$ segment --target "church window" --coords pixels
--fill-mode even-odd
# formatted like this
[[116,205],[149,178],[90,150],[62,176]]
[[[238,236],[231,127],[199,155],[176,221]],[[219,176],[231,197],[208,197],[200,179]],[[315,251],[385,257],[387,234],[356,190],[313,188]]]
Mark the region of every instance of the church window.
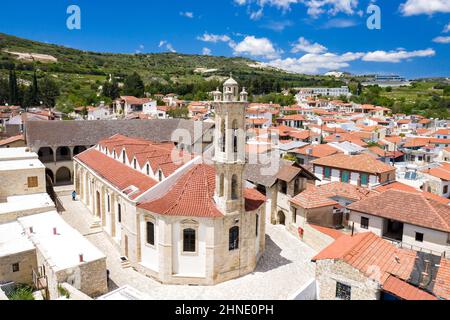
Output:
[[155,232],[154,227],[155,227],[153,222],[148,222],[146,223],[147,235],[147,244],[154,245],[155,243]]
[[236,227],[232,227],[229,231],[229,251],[237,250],[239,247],[239,227],[235,226]]
[[232,180],[231,189],[231,194],[232,200],[237,200],[238,198],[238,180],[237,175],[233,175]]
[[222,197],[224,196],[224,174],[221,174],[220,177],[220,183],[219,196]]
[[194,229],[188,228],[190,229],[185,229],[183,232],[183,251],[186,252],[196,252],[196,232]]

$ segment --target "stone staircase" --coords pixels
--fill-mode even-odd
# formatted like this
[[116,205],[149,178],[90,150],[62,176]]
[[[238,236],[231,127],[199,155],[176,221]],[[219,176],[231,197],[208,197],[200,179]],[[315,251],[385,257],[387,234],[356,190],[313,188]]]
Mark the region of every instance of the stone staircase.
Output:
[[95,220],[91,223],[90,228],[90,232],[93,233],[102,232],[102,224],[101,220]]
[[124,269],[131,268],[131,264],[129,260],[125,257],[121,257],[121,267]]

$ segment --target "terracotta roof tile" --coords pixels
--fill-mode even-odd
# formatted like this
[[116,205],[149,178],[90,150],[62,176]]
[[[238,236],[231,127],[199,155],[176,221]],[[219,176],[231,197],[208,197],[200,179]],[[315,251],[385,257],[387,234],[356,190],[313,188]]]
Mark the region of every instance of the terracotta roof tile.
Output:
[[125,165],[118,161],[113,159],[97,150],[93,149],[89,149],[74,158],[87,166],[118,189],[123,190],[132,186],[138,187],[138,191],[130,196],[131,199],[134,199],[158,183],[151,178]]
[[315,165],[324,166],[348,170],[353,171],[358,171],[376,174],[394,171],[395,167],[389,165],[379,161],[367,154],[351,155],[337,154],[315,160],[311,162]]
[[392,294],[404,300],[438,300],[436,297],[408,283],[394,276],[389,276],[382,286],[383,290]]
[[380,194],[354,203],[348,206],[348,209],[368,214],[396,220],[402,222],[446,232],[450,232],[450,207],[434,200],[429,200],[422,194],[391,189]]

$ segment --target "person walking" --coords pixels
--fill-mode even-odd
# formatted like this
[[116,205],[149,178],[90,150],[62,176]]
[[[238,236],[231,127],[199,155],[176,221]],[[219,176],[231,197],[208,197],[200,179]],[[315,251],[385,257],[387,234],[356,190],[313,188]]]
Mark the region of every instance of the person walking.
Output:
[[72,200],[75,201],[76,201],[76,197],[77,195],[76,191],[73,191],[72,194]]

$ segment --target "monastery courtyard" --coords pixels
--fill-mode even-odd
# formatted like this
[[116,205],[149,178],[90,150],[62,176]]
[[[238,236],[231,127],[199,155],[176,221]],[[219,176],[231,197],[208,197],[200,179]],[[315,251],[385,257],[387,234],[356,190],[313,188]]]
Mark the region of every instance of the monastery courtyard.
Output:
[[280,300],[291,299],[296,292],[314,278],[314,264],[310,261],[316,252],[287,232],[283,226],[266,225],[266,252],[259,262],[255,272],[246,276],[214,286],[181,286],[163,285],[135,271],[131,268],[123,269],[121,265],[120,254],[106,234],[102,231],[89,211],[80,201],[73,202],[70,195],[59,196],[66,211],[62,215],[65,221],[80,232],[93,244],[107,256],[107,267],[110,272],[110,291],[126,285],[128,285],[147,295],[149,299],[162,300],[251,300],[261,299],[266,300]]

